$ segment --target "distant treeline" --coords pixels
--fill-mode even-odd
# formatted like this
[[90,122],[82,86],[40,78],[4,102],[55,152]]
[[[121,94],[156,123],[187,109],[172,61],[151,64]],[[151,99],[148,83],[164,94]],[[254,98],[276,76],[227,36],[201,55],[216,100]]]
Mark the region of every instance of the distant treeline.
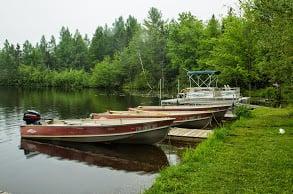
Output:
[[220,70],[220,84],[227,84],[244,88],[262,88],[270,86],[274,83],[292,85],[293,39],[293,5],[291,0],[247,0],[240,3],[241,14],[236,14],[232,8],[228,10],[227,15],[218,20],[213,15],[209,21],[205,22],[198,19],[190,13],[181,13],[177,20],[166,21],[162,18],[162,14],[157,8],[151,8],[146,19],[140,24],[135,17],[130,16],[125,20],[121,17],[115,20],[112,26],[98,26],[91,40],[86,36],[82,36],[77,29],[75,33],[70,32],[68,28],[62,27],[58,42],[53,35],[48,41],[43,36],[38,44],[32,45],[29,41],[25,41],[23,45],[9,43],[7,39],[0,51],[0,85],[66,87],[131,88],[138,89],[157,88],[159,80],[163,79],[164,87],[174,87],[180,78],[181,85],[187,82],[186,70],[198,70],[211,69]]

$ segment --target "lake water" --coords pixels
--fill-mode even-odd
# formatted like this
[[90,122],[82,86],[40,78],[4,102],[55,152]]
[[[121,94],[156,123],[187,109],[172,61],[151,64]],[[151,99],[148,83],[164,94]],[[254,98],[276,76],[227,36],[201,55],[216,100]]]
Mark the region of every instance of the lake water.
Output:
[[28,109],[33,109],[41,113],[43,118],[58,118],[62,119],[75,118],[86,118],[91,112],[102,112],[108,110],[125,110],[129,107],[133,107],[141,104],[152,105],[158,104],[158,99],[150,97],[141,97],[122,94],[120,93],[112,94],[95,90],[67,91],[49,89],[35,90],[11,88],[0,88],[0,191],[4,191],[16,194],[17,193],[31,194],[36,193],[108,193],[138,193],[151,186],[160,169],[179,162],[178,148],[168,145],[156,145],[152,146],[142,145],[125,145],[81,144],[53,142],[39,142],[20,139],[19,126],[23,123],[22,119],[24,111]]

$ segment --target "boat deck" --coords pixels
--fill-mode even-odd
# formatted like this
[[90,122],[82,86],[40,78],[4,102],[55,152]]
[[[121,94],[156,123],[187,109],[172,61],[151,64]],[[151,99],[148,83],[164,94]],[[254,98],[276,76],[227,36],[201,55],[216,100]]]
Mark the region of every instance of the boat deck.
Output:
[[207,138],[209,134],[213,132],[212,130],[208,130],[194,129],[180,128],[174,127],[169,131],[167,139],[178,141],[191,142],[197,142]]

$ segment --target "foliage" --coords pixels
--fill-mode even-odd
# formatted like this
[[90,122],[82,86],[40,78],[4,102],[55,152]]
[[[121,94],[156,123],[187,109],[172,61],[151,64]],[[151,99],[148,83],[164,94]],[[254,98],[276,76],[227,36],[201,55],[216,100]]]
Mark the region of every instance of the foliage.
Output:
[[267,1],[259,0],[251,0],[241,4],[244,8],[246,18],[250,21],[255,35],[256,43],[256,59],[255,63],[268,79],[270,83],[292,83],[293,75],[292,77],[293,65],[292,67],[293,59],[293,20],[292,21],[293,5],[291,0],[284,0],[280,1],[276,0]]
[[137,91],[137,89],[141,90],[141,89],[145,90],[149,89],[149,87],[147,83],[149,82],[147,81],[151,79],[151,74],[147,71],[143,72],[141,72],[135,77],[133,82],[129,83],[125,88],[132,89],[136,89]]
[[114,88],[118,88],[120,84],[119,79],[120,77],[119,72],[121,71],[120,68],[120,64],[114,62],[110,62],[110,60],[109,58],[105,58],[102,62],[96,64],[92,71],[92,86],[100,88],[105,88],[109,89]]
[[89,85],[89,75],[83,70],[77,70],[69,69],[58,72],[57,71],[49,70],[45,69],[41,67],[34,67],[26,65],[21,65],[18,70],[19,70],[20,82],[20,86],[33,87],[58,87],[63,86],[61,87],[69,88],[88,87]]
[[20,47],[17,43],[16,47],[12,44],[11,44],[6,40],[4,44],[4,46],[2,50],[0,50],[0,69],[1,67],[0,76],[0,85],[16,85],[18,82],[17,77],[18,79],[18,75],[17,68],[20,64],[20,60],[21,54]]
[[239,105],[241,106],[236,106],[234,110],[233,111],[233,112],[238,118],[242,117],[245,118],[249,118],[253,115],[251,115],[251,111],[249,107],[245,105]]
[[190,13],[183,13],[179,15],[178,23],[174,21],[170,24],[169,31],[169,36],[167,46],[168,50],[167,54],[170,59],[173,68],[177,69],[177,71],[181,80],[186,80],[186,70],[193,70],[201,68],[198,62],[200,50],[199,50],[202,38],[203,38],[203,26],[202,22],[197,19]]
[[150,74],[151,80],[148,80],[152,86],[156,86],[158,82],[161,78],[165,77],[165,69],[167,61],[166,60],[166,51],[167,31],[166,22],[162,18],[162,13],[157,9],[152,7],[148,12],[148,16],[146,20],[144,20],[144,24],[145,28],[143,32],[143,40],[138,48],[138,52],[142,59],[141,63],[144,63],[145,68]]

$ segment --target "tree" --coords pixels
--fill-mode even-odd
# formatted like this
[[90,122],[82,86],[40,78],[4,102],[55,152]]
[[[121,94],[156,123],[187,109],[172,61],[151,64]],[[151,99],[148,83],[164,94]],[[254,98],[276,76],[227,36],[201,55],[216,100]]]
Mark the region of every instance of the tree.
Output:
[[32,65],[33,63],[32,55],[34,47],[32,45],[27,39],[23,45],[23,48],[22,63],[26,65]]
[[125,24],[122,16],[120,16],[113,24],[113,30],[112,28],[113,38],[113,47],[114,52],[121,51],[127,44],[127,33],[125,28]]
[[95,63],[103,60],[105,56],[112,56],[113,53],[112,38],[111,32],[106,25],[103,29],[103,27],[99,26],[96,30],[91,41],[91,43],[89,49],[90,61],[93,63]]
[[150,8],[148,18],[144,22],[144,28],[140,28],[140,26],[136,24],[136,20],[131,17],[129,17],[127,26],[134,26],[132,27],[127,27],[128,33],[132,36],[131,40],[126,48],[121,52],[120,57],[120,61],[122,68],[121,74],[125,77],[124,81],[127,83],[127,87],[144,88],[153,88],[157,86],[159,79],[163,78],[165,74],[165,70],[167,62],[166,57],[166,35],[167,31],[166,26],[166,22],[162,19],[162,15],[160,11],[155,8]]
[[214,68],[212,64],[209,64],[211,56],[211,54],[214,48],[217,44],[218,39],[221,34],[221,31],[220,24],[213,14],[211,18],[208,22],[204,29],[204,34],[200,42],[199,49],[198,54],[199,52],[199,58],[198,62],[202,70],[203,69],[209,69]]
[[111,61],[109,57],[107,57],[101,62],[97,63],[93,69],[92,76],[92,84],[94,87],[105,88],[109,89],[112,88],[117,88],[121,86],[119,81],[120,79],[120,65],[114,62],[115,63],[111,62]]
[[0,85],[14,85],[18,84],[18,71],[17,71],[20,64],[21,54],[20,47],[17,43],[16,49],[14,45],[9,43],[8,40],[5,40],[3,49],[1,50],[0,55],[0,66],[1,70],[0,73]]
[[171,61],[172,66],[177,69],[177,73],[182,80],[186,80],[186,70],[198,69],[202,68],[199,63],[201,41],[204,36],[204,32],[203,23],[200,21],[190,13],[183,13],[179,15],[178,22],[174,21],[170,24],[170,28],[168,41],[167,46],[168,50],[168,54],[167,54]]
[[87,45],[85,41],[77,29],[76,31],[73,38],[74,39],[73,50],[73,57],[72,66],[76,69],[84,69],[85,71],[89,71],[91,67],[90,66],[88,54],[88,49]]
[[149,71],[153,78],[152,80],[152,85],[157,85],[159,79],[164,79],[164,70],[166,67],[166,53],[167,31],[166,22],[162,18],[162,13],[156,8],[153,7],[149,10],[147,19],[144,20],[145,31],[142,31],[142,38],[143,44],[141,49],[140,47],[139,52],[147,70]]
[[56,49],[56,53],[58,68],[59,69],[73,68],[74,54],[74,40],[68,28],[62,27],[60,33],[60,41]]
[[49,54],[48,65],[50,68],[51,69],[55,70],[58,69],[57,60],[56,53],[56,49],[57,49],[55,37],[52,35],[50,40],[48,44],[48,50]]
[[214,13],[209,21],[205,29],[205,33],[207,37],[212,38],[218,38],[221,33],[220,25],[217,19],[216,20]]
[[126,38],[127,46],[131,40],[132,40],[135,35],[140,29],[141,27],[136,18],[130,15],[129,14],[129,18],[128,16],[125,26],[126,30]]
[[41,38],[40,43],[37,48],[38,50],[39,48],[42,59],[41,65],[46,68],[48,69],[52,68],[50,66],[51,64],[50,59],[51,57],[49,51],[48,44],[46,40],[44,34]]
[[211,58],[210,63],[214,65],[217,69],[222,71],[222,74],[220,76],[222,83],[229,84],[235,86],[240,86],[246,88],[248,87],[248,84],[252,79],[257,80],[257,76],[251,76],[256,74],[252,72],[257,70],[253,68],[254,54],[253,56],[254,51],[253,44],[254,39],[253,34],[250,30],[250,27],[245,19],[237,16],[233,13],[229,12],[228,16],[224,17],[222,22],[224,25],[224,29],[222,34],[217,41],[217,43],[214,47]]
[[256,57],[256,65],[264,75],[270,82],[270,84],[277,82],[278,83],[288,83],[292,85],[293,79],[293,34],[293,27],[292,14],[293,6],[292,1],[288,0],[277,1],[277,0],[266,1],[262,0],[250,0],[242,3],[245,12],[244,16],[251,25],[251,27],[256,37],[257,56]]

